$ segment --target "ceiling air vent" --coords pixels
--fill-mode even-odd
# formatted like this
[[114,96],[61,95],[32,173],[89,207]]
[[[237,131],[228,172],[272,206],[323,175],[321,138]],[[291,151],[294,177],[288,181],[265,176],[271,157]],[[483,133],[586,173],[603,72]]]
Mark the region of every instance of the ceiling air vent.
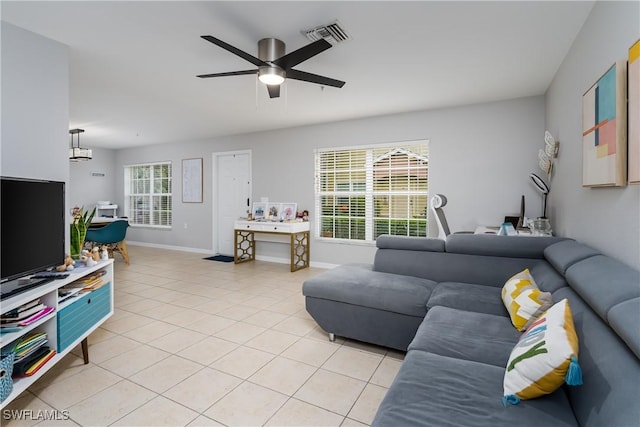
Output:
[[346,31],[342,28],[337,21],[335,23],[323,26],[321,26],[308,30],[302,32],[306,37],[312,41],[316,41],[320,39],[324,39],[333,45],[346,41],[350,38]]

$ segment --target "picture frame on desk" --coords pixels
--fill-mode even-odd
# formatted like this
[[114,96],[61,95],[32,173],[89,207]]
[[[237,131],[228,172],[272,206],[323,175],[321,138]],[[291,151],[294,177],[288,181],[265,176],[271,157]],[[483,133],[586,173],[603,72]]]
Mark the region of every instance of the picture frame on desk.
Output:
[[269,205],[265,202],[254,202],[252,206],[252,214],[253,220],[264,220],[267,213],[267,205]]
[[297,219],[296,218],[297,208],[297,203],[283,203],[281,204],[280,215],[280,219],[284,221],[293,220]]

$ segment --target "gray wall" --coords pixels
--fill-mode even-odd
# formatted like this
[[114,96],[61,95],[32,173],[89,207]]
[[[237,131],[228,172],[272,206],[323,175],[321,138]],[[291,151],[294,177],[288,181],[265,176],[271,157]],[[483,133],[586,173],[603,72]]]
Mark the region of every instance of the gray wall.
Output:
[[[299,208],[310,210],[314,222],[314,148],[333,147],[424,139],[430,139],[430,192],[446,194],[450,202],[445,209],[452,230],[472,230],[478,225],[501,224],[505,214],[518,213],[521,195],[526,195],[529,216],[539,216],[540,198],[528,181],[528,175],[537,166],[537,150],[542,145],[544,129],[544,97],[533,97],[457,108],[410,113],[218,138],[209,141],[169,144],[118,150],[115,165],[119,205],[123,203],[123,165],[136,163],[171,160],[174,166],[174,226],[172,230],[129,228],[128,240],[203,250],[212,249],[212,210],[211,169],[212,153],[237,150],[252,150],[253,200],[265,196],[272,200],[298,202]],[[338,264],[346,262],[371,262],[374,249],[371,245],[348,245],[312,240],[312,263]],[[180,190],[181,158],[203,157],[204,161],[204,204],[182,204]],[[259,244],[258,255],[286,259],[289,250],[285,245]],[[182,226],[185,221],[190,225],[186,230]]]
[[[69,183],[68,151],[69,87],[68,48],[59,43],[1,21],[1,147],[0,154],[1,174],[7,176],[55,180]],[[33,209],[42,209],[42,213],[46,215],[46,207],[33,207],[29,206],[20,208]],[[68,243],[68,229],[65,239]],[[69,184],[65,190],[69,191]]]
[[617,59],[628,59],[628,49],[640,36],[640,2],[597,2],[558,71],[546,95],[546,126],[561,143],[556,175],[553,180],[550,196],[550,211],[554,227],[559,234],[577,239],[636,268],[640,268],[640,185],[615,188],[582,188],[582,142],[581,133],[582,95]]
[[[90,135],[85,132],[81,141],[82,148],[92,148],[93,159],[89,161],[69,162],[70,184],[67,192],[67,196],[70,206],[84,207],[88,210],[92,210],[98,200],[108,200],[115,203],[116,197],[120,192],[116,191],[116,172],[114,169],[116,154],[115,150],[90,147]],[[118,213],[120,216],[123,212],[122,207],[118,206]],[[91,173],[104,174],[104,176],[93,176]]]

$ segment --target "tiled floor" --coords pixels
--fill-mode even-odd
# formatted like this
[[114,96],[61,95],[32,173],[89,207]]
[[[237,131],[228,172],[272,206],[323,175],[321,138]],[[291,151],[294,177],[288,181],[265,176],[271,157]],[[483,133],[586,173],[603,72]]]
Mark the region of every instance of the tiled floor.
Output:
[[[134,426],[204,426],[221,425],[358,426],[370,424],[377,408],[398,370],[404,354],[386,349],[338,338],[333,344],[305,311],[301,287],[303,280],[323,270],[307,269],[290,274],[288,265],[255,261],[239,265],[205,260],[200,254],[130,246],[131,266],[116,259],[115,314],[89,338],[91,363],[84,365],[78,347],[6,409],[49,410],[68,411],[69,420],[43,421],[37,425]],[[34,421],[5,420],[3,415],[2,425],[34,425]]]

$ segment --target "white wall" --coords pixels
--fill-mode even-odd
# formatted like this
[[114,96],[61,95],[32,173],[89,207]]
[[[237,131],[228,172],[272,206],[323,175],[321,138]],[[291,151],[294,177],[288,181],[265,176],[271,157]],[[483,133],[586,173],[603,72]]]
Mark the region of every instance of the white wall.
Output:
[[[114,167],[116,154],[115,150],[96,148],[91,147],[90,143],[85,142],[84,140],[90,140],[90,136],[85,131],[86,138],[82,138],[81,145],[84,148],[92,148],[93,160],[76,162],[69,162],[70,180],[70,184],[67,193],[67,198],[71,206],[85,207],[85,209],[90,211],[95,205],[98,200],[104,200],[115,201],[118,193],[116,190],[116,179]],[[122,207],[118,206],[118,213],[120,216],[123,212]],[[104,174],[104,176],[93,176],[94,173],[99,174]]]
[[[518,213],[521,194],[526,196],[529,216],[539,216],[540,198],[529,182],[528,175],[537,166],[537,150],[542,145],[544,130],[544,100],[541,96],[456,108],[410,113],[218,138],[210,141],[170,144],[119,150],[116,156],[118,203],[123,204],[123,166],[134,163],[171,160],[174,166],[174,227],[171,231],[136,228],[129,228],[128,239],[134,241],[199,249],[212,249],[211,157],[213,152],[251,149],[253,161],[253,200],[265,196],[272,200],[297,202],[300,209],[310,210],[314,222],[314,148],[333,147],[424,139],[430,139],[430,191],[447,195],[449,202],[445,209],[452,230],[473,230],[477,224],[500,224],[506,214]],[[313,262],[336,264],[347,262],[372,262],[374,247],[312,241],[311,257]],[[204,204],[182,204],[180,190],[181,158],[203,157],[204,161]],[[258,255],[288,258],[288,249],[286,245],[259,244]],[[185,221],[189,224],[186,230],[182,226]]]
[[68,162],[68,136],[69,84],[68,51],[67,46],[1,21],[2,89],[1,164],[3,176],[11,176],[55,180],[68,182],[69,173]]
[[[1,21],[1,114],[0,173],[5,176],[44,179],[69,182],[68,152],[69,88],[68,50],[67,46]],[[27,206],[17,208],[34,209],[44,208]],[[67,228],[65,241],[69,242],[69,237]],[[70,185],[66,185],[66,190],[68,195]]]
[[550,216],[556,231],[560,234],[574,238],[587,244],[636,268],[640,268],[640,185],[615,188],[582,188],[582,95],[617,59],[628,59],[628,49],[640,36],[640,2],[597,2],[558,71],[546,95],[546,126],[561,143],[556,175],[553,180],[550,196]]

